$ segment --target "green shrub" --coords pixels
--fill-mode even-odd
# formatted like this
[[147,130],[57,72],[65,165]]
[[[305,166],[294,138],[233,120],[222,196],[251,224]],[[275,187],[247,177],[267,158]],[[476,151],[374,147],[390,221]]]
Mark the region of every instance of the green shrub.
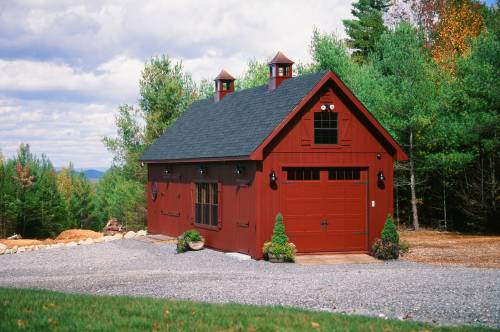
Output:
[[268,256],[269,251],[272,244],[272,242],[268,241],[266,242],[265,242],[262,249],[263,253],[263,256],[265,260],[268,260],[269,257]]
[[176,249],[177,253],[183,253],[190,250],[188,242],[194,242],[203,241],[203,237],[200,235],[198,231],[194,230],[188,230],[179,236],[178,239]]
[[399,236],[397,232],[396,226],[393,219],[391,215],[388,215],[385,223],[381,233],[381,240],[385,241],[386,242],[392,242],[396,244],[400,243],[399,242]]
[[272,240],[264,243],[262,250],[264,259],[268,260],[270,254],[280,257],[284,258],[285,262],[295,262],[296,246],[292,243],[288,243],[289,239],[285,233],[285,227],[283,223],[283,217],[281,213],[278,213],[275,220],[275,224],[273,233]]
[[403,255],[408,253],[410,248],[410,244],[407,242],[409,241],[401,240],[400,239],[399,244],[400,254]]
[[385,241],[381,239],[377,239],[372,247],[371,254],[374,257],[381,260],[386,260],[397,259],[399,256],[399,247],[398,243],[396,243],[389,241]]
[[276,217],[272,240],[271,242],[274,244],[279,244],[283,245],[288,243],[288,238],[286,234],[285,233],[285,227],[283,223],[283,217],[281,213],[278,213]]
[[202,241],[202,238],[198,231],[194,230],[189,230],[183,233],[183,238],[189,242],[195,242]]

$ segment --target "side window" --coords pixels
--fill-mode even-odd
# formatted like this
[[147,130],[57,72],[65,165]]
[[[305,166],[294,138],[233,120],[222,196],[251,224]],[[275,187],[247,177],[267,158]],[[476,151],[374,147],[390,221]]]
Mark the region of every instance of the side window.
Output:
[[338,113],[334,112],[326,111],[320,112],[314,112],[314,144],[338,144]]
[[219,205],[218,188],[218,183],[195,183],[195,223],[202,225],[218,226],[218,209]]

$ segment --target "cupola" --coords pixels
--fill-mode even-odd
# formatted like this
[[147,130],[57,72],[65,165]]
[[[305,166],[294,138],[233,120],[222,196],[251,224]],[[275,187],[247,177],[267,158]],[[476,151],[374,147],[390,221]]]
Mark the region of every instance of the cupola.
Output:
[[283,81],[287,79],[292,77],[292,67],[294,62],[285,55],[280,51],[279,51],[269,63],[268,62],[269,68],[269,89],[272,90],[276,89]]
[[214,78],[215,86],[214,101],[217,102],[221,101],[227,94],[234,92],[234,84],[235,78],[231,75],[224,69],[223,68],[215,79]]

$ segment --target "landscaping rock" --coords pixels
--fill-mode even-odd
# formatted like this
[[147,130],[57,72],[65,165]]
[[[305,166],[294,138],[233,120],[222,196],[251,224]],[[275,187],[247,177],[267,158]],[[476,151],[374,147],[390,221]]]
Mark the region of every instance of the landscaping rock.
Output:
[[11,248],[11,253],[17,253],[19,247],[17,245]]
[[86,238],[88,239],[84,240],[82,244],[86,245],[93,244],[95,241],[91,238]]
[[126,239],[130,239],[135,237],[136,235],[137,234],[133,231],[130,231],[126,233],[123,237]]
[[59,243],[51,245],[50,244],[50,248],[57,248],[64,247],[64,243]]
[[119,233],[115,233],[117,234],[113,235],[114,238],[118,240],[123,238],[123,234]]
[[3,255],[5,253],[6,249],[0,249],[0,255]]
[[68,242],[70,243],[66,243],[65,246],[68,247],[75,247],[79,245],[75,242]]
[[147,235],[147,231],[145,230],[140,230],[135,234],[138,236],[145,236]]
[[105,238],[103,237],[99,238],[97,238],[93,240],[95,244],[96,243],[103,243],[105,242]]
[[6,239],[11,240],[23,239],[22,238],[22,236],[18,234],[14,234]]
[[17,249],[17,253],[21,253],[26,251],[26,248],[24,247],[20,247]]
[[103,239],[104,242],[108,242],[113,241],[119,239],[114,236],[104,236]]

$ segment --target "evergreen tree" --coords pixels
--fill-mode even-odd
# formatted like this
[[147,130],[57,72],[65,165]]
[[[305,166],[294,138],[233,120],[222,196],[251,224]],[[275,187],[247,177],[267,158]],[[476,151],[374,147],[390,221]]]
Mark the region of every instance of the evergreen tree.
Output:
[[384,25],[383,14],[390,4],[390,0],[359,0],[354,3],[351,12],[356,18],[351,20],[342,20],[348,36],[348,45],[354,50],[353,55],[360,62],[365,61],[369,53],[375,49],[375,45],[386,28]]

